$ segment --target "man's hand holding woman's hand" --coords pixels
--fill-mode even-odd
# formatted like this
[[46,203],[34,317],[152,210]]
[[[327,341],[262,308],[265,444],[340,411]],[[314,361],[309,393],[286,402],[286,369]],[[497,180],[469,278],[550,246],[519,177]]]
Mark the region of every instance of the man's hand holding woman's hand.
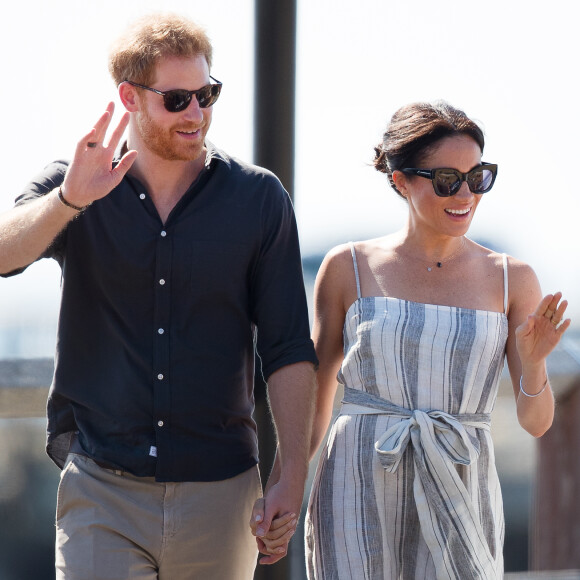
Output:
[[267,522],[264,521],[265,513],[265,498],[261,498],[256,501],[253,509],[250,524],[252,532],[256,536],[259,552],[265,556],[259,560],[261,564],[272,564],[283,558],[287,554],[289,542],[296,530],[298,519],[296,513],[287,513],[284,515],[273,519],[268,529],[266,529]]

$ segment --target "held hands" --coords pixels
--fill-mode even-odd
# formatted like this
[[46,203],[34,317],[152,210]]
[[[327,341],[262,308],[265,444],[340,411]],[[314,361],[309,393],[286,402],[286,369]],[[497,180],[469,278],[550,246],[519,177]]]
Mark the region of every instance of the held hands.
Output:
[[285,556],[288,549],[288,544],[296,530],[298,519],[297,515],[300,509],[303,491],[295,502],[287,499],[292,495],[285,491],[279,483],[274,485],[266,492],[266,496],[257,500],[254,506],[250,522],[251,532],[255,535],[259,551],[266,556],[260,559],[260,564],[273,564]]
[[567,300],[561,300],[563,294],[559,292],[553,295],[549,294],[542,299],[536,309],[516,330],[516,342],[519,355],[523,365],[534,365],[542,363],[557,345],[560,339],[571,323],[570,319],[562,320],[568,304]]
[[296,514],[290,512],[279,518],[274,519],[268,529],[264,523],[265,499],[261,498],[256,501],[253,510],[250,525],[252,532],[256,537],[259,552],[266,556],[260,559],[260,564],[272,564],[283,558],[287,553],[289,542],[296,530],[297,522]]
[[129,113],[125,113],[117,126],[113,131],[107,143],[104,142],[112,117],[114,109],[114,103],[109,103],[106,111],[98,120],[93,129],[78,142],[73,159],[66,174],[62,188],[62,193],[67,202],[79,207],[83,207],[105,196],[118,185],[137,157],[137,151],[127,151],[116,167],[112,169],[112,163],[116,150],[129,121]]

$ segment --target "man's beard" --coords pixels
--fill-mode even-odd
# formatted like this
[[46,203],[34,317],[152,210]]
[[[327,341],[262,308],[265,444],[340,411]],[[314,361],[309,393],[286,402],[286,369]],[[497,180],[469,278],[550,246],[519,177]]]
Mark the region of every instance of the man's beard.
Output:
[[[174,127],[169,130],[164,130],[155,123],[147,111],[143,111],[137,117],[137,125],[141,138],[143,142],[149,150],[162,159],[170,161],[192,161],[196,159],[203,153],[204,145],[204,140],[189,144],[184,140],[180,143],[176,143],[177,138],[175,135],[176,128]],[[204,138],[207,131],[207,127],[202,125],[201,127],[178,127],[182,131],[191,131],[200,130]]]

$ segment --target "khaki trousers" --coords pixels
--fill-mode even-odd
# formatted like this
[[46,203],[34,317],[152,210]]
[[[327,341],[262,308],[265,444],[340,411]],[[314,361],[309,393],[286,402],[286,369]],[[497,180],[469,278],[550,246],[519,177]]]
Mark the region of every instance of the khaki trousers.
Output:
[[62,472],[57,501],[56,530],[56,580],[252,580],[257,558],[256,542],[250,531],[249,524],[253,503],[262,493],[257,466],[227,481],[160,483],[151,478],[136,477],[125,472],[103,469],[87,457],[70,453]]

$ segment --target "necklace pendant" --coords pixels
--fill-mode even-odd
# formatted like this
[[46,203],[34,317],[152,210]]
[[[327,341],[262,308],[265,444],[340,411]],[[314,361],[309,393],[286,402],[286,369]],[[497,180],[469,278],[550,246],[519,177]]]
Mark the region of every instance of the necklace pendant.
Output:
[[431,272],[432,271],[432,267],[427,267],[427,271]]
[[442,262],[437,262],[437,267],[440,268],[442,267]]

